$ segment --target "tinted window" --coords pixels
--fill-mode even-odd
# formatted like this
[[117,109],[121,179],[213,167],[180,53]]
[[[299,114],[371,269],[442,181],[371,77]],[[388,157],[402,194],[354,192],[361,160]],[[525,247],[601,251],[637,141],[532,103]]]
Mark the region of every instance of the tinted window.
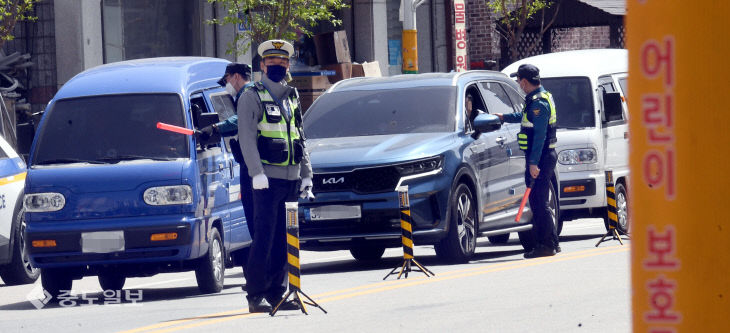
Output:
[[515,112],[520,112],[523,110],[525,102],[525,98],[519,94],[516,90],[509,86],[502,85],[502,86],[505,90],[509,96],[513,104]]
[[628,85],[627,78],[619,78],[618,81],[624,96],[627,98],[628,98],[628,90],[627,83]]
[[501,113],[501,114],[514,112],[514,109],[510,100],[507,94],[504,90],[499,83],[493,82],[484,82],[480,84],[485,89],[484,93],[489,109],[489,113]]
[[305,113],[304,128],[307,138],[323,138],[433,132],[454,132],[455,122],[456,87],[416,87],[401,89],[357,91],[346,91],[323,94],[312,107]]
[[214,111],[219,115],[219,119],[223,120],[227,119],[236,114],[236,112],[234,109],[233,100],[230,95],[226,92],[221,92],[219,93],[211,94],[210,99],[212,103]]
[[155,127],[158,122],[185,127],[183,110],[179,96],[172,94],[131,94],[129,95],[112,95],[60,100],[48,111],[36,147],[33,164],[49,164],[69,162],[76,160],[85,161],[117,162],[123,160],[150,158],[155,159],[174,159],[188,156],[187,136],[162,130]]
[[553,96],[557,114],[557,124],[559,128],[576,128],[595,127],[595,114],[593,100],[593,96],[589,79],[584,77],[566,77],[562,78],[543,78],[542,83],[545,89],[549,91]]

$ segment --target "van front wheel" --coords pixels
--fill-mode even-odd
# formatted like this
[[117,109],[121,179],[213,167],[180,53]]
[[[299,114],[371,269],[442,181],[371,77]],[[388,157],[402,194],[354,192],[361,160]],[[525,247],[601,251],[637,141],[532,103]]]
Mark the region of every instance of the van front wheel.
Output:
[[203,293],[217,293],[222,290],[224,281],[224,250],[220,235],[217,229],[213,228],[211,231],[210,240],[210,244],[207,255],[203,257],[203,261],[195,271],[199,290]]

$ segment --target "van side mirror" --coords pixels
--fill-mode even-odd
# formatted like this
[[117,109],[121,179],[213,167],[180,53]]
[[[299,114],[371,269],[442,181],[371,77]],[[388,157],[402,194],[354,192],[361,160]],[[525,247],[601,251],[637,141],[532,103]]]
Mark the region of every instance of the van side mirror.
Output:
[[497,130],[501,128],[501,122],[498,116],[490,114],[479,114],[474,120],[474,129],[476,133],[484,133],[491,132]]
[[602,117],[604,122],[609,122],[623,119],[623,113],[621,96],[619,92],[608,92],[603,94],[603,98],[604,112]]
[[197,124],[198,129],[203,128],[207,126],[215,124],[219,121],[219,117],[217,113],[203,113],[198,115]]

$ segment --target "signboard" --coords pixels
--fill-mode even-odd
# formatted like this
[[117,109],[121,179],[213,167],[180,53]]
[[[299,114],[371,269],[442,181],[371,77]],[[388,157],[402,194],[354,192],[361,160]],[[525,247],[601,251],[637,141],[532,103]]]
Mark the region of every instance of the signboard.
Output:
[[631,179],[629,184],[632,228],[632,280],[633,332],[717,332],[726,330],[730,311],[730,216],[725,210],[730,182],[729,112],[724,107],[726,78],[730,76],[730,68],[724,64],[730,51],[730,44],[726,43],[727,30],[722,13],[730,13],[730,1],[629,0],[626,31],[629,51],[629,103],[633,112],[630,118],[630,157]]
[[455,44],[455,66],[457,72],[467,71],[467,34],[465,26],[466,24],[466,6],[464,0],[454,0],[454,24],[455,32],[454,36]]
[[242,22],[237,24],[237,31],[238,33],[242,33],[251,30],[250,25],[248,21],[248,17],[249,16],[244,13],[238,12],[238,17],[241,21]]

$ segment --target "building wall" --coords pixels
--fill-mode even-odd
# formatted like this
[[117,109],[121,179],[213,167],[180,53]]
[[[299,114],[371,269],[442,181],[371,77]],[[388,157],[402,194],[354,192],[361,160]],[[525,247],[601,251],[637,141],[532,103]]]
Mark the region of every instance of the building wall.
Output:
[[[16,52],[32,55],[30,61],[34,64],[27,72],[27,76],[21,76],[20,80],[26,89],[22,98],[31,103],[31,112],[41,111],[56,92],[56,51],[54,19],[54,1],[43,1],[36,4],[32,15],[38,18],[36,22],[17,22],[14,32],[15,40],[4,43],[3,50],[6,55]],[[22,122],[26,119],[18,119]]]
[[610,48],[609,30],[609,26],[600,26],[596,27],[589,27],[562,29],[555,29],[552,38],[552,51],[556,52],[583,49],[606,48]]
[[468,0],[466,3],[467,19],[469,58],[470,62],[475,64],[479,62],[491,60],[499,61],[501,52],[499,45],[500,36],[494,29],[495,24],[492,12],[487,5],[487,1],[481,0]]

